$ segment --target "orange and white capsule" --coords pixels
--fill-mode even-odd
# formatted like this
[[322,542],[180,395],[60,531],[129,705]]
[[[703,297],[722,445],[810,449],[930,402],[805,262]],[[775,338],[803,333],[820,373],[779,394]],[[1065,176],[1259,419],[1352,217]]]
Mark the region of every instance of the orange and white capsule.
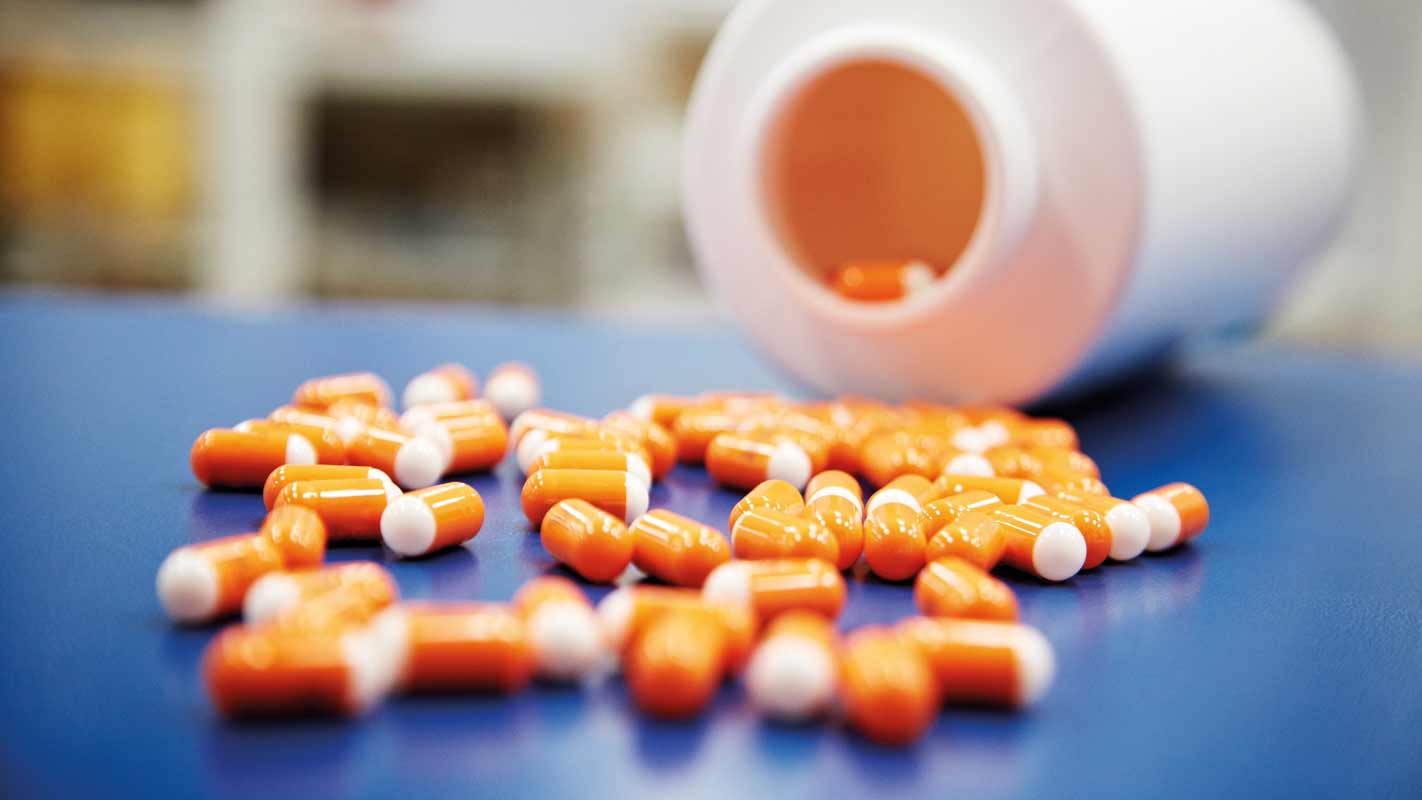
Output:
[[674,429],[676,421],[682,412],[697,405],[698,401],[694,398],[662,394],[648,394],[637,397],[628,407],[628,413],[641,419],[650,421],[670,431]]
[[444,474],[460,474],[491,469],[503,459],[508,449],[508,432],[503,422],[496,414],[486,414],[424,422],[410,429],[413,435],[429,440],[436,445],[445,461]]
[[390,503],[402,495],[400,490],[388,482],[377,479],[364,478],[308,481],[294,481],[283,488],[274,503],[273,510],[287,505],[307,507],[320,516],[330,541],[377,541],[380,537],[380,518]]
[[1045,446],[1031,446],[1023,450],[1040,464],[1043,469],[1055,469],[1087,475],[1098,478],[1101,474],[1099,467],[1094,460],[1084,453],[1070,448]]
[[677,460],[677,442],[668,429],[656,423],[644,420],[626,412],[613,412],[603,417],[602,424],[605,429],[624,433],[632,436],[641,442],[650,459],[651,477],[661,479],[675,467]]
[[1037,482],[1050,493],[1057,494],[1063,493],[1086,494],[1097,496],[1111,496],[1110,490],[1099,478],[1087,473],[1070,471],[1057,467],[1045,467],[1036,478]]
[[814,558],[788,558],[757,561],[734,560],[721,565],[708,575],[702,589],[702,595],[708,602],[737,604],[750,607],[762,622],[791,611],[804,611],[817,614],[831,620],[838,618],[845,602],[847,589],[844,578],[830,562]]
[[629,647],[624,657],[623,667],[630,694],[639,708],[654,716],[667,719],[682,719],[696,714],[707,706],[724,677],[726,634],[724,628],[708,615],[674,609],[654,620]]
[[581,435],[597,429],[596,421],[587,417],[545,408],[534,408],[521,413],[509,423],[510,439],[515,445],[520,444],[525,435],[539,430],[545,434]]
[[909,579],[923,567],[926,548],[926,540],[922,505],[911,489],[920,487],[919,482],[928,486],[928,481],[918,476],[902,476],[871,496],[864,525],[864,557],[871,571],[883,579],[895,581]]
[[219,712],[228,717],[321,714],[357,715],[372,707],[390,691],[396,670],[396,658],[383,648],[379,638],[367,628],[353,628],[318,636],[295,636],[265,627],[233,626],[217,635],[203,655],[203,675],[210,699]]
[[926,616],[1014,621],[1019,617],[1018,604],[1014,593],[1008,586],[979,567],[963,559],[949,556],[928,562],[915,581],[914,595],[917,608]]
[[378,407],[389,407],[391,398],[390,389],[384,380],[371,372],[357,372],[314,378],[302,383],[293,394],[293,405],[323,410],[339,400],[353,400]]
[[456,363],[447,363],[415,376],[405,387],[402,394],[402,405],[407,409],[422,405],[465,401],[478,397],[478,378],[464,366]]
[[193,474],[202,483],[211,487],[238,488],[254,488],[262,486],[271,471],[287,464],[317,464],[318,458],[316,450],[304,436],[283,432],[244,432],[226,429],[211,429],[198,436],[190,451],[190,463]]
[[268,511],[273,507],[278,496],[288,483],[300,481],[370,479],[380,480],[394,487],[394,482],[381,470],[369,467],[358,466],[314,464],[315,465],[285,465],[272,471],[267,478],[263,487],[263,501]]
[[945,473],[934,482],[934,498],[944,497],[975,490],[987,491],[997,496],[1006,504],[1020,504],[1033,497],[1045,494],[1045,489],[1033,481],[1022,479],[1002,477],[986,477]]
[[528,432],[515,448],[515,458],[521,471],[526,474],[532,471],[532,464],[545,453],[568,451],[619,452],[633,455],[643,462],[648,475],[651,471],[651,459],[641,441],[623,432],[598,428],[574,434],[551,433],[538,430]]
[[840,570],[849,569],[859,559],[863,549],[863,507],[862,492],[858,482],[854,477],[842,471],[830,470],[818,474],[812,478],[807,486],[805,516],[829,531],[837,541],[839,553],[836,565]]
[[928,446],[896,429],[881,432],[869,438],[860,449],[859,465],[863,475],[873,485],[883,486],[901,476],[916,475],[929,478],[936,477],[940,472],[943,459],[941,446]]
[[626,651],[656,619],[670,612],[687,612],[707,615],[716,621],[727,634],[723,665],[726,672],[733,674],[743,669],[752,649],[757,631],[757,619],[748,605],[709,602],[699,591],[692,589],[642,585],[620,587],[610,593],[597,605],[596,612],[604,640],[613,652],[625,655]]
[[398,686],[409,692],[491,692],[512,693],[522,690],[532,679],[536,666],[535,656],[522,615],[511,606],[487,603],[421,603],[396,605],[383,612],[371,625],[388,651],[398,654]]
[[965,492],[943,496],[924,504],[925,526],[926,535],[931,539],[942,527],[953,521],[966,511],[983,511],[994,506],[1003,504],[1001,498],[988,491],[978,489]]
[[554,450],[546,452],[536,458],[530,466],[530,473],[536,472],[542,469],[564,469],[607,470],[630,473],[650,487],[652,475],[645,462],[637,455],[611,450],[578,450]]
[[1050,687],[1055,673],[1055,659],[1051,645],[1036,629],[1018,623],[942,618],[912,618],[899,624],[898,629],[902,637],[917,647],[930,666],[943,701],[950,704],[964,704],[1011,708],[1031,706],[1039,701]]
[[1153,552],[1163,551],[1199,536],[1208,525],[1210,512],[1207,500],[1197,488],[1189,484],[1177,482],[1166,485],[1137,496],[1130,501],[1145,512],[1150,523],[1151,535],[1147,549]]
[[324,558],[327,541],[327,533],[324,523],[315,512],[302,506],[285,506],[268,513],[258,533],[271,542],[281,553],[284,569],[302,569],[318,566]]
[[1006,535],[997,521],[981,510],[963,510],[944,523],[935,523],[926,528],[925,562],[929,562],[946,557],[960,558],[985,571],[990,571],[1000,562],[1007,546]]
[[554,576],[543,576],[525,583],[514,596],[513,605],[525,620],[528,639],[534,655],[537,674],[546,681],[576,681],[591,677],[609,664],[609,655],[593,608],[576,584],[565,578]]
[[662,509],[647,512],[636,519],[630,527],[634,543],[633,564],[644,573],[670,584],[688,587],[700,587],[713,569],[729,560],[731,556],[731,547],[725,535],[690,518]]
[[792,611],[778,617],[768,625],[746,668],[744,681],[751,704],[763,715],[783,722],[801,722],[828,713],[833,706],[838,680],[838,639],[832,623],[820,615],[808,612]]
[[485,398],[497,408],[505,420],[512,420],[525,411],[537,406],[541,399],[541,388],[538,376],[531,366],[516,362],[507,362],[494,367],[488,375],[484,390]]
[[1025,447],[1049,447],[1075,450],[1079,450],[1079,440],[1075,429],[1068,423],[1060,419],[1042,418],[1027,418],[1007,425],[1013,442]]
[[381,515],[379,522],[380,535],[386,546],[399,555],[405,557],[421,556],[446,548],[461,545],[475,537],[481,528],[485,517],[484,503],[479,493],[466,483],[450,482],[404,494],[389,501]]
[[1093,509],[1102,515],[1111,533],[1112,544],[1110,558],[1117,561],[1129,561],[1140,555],[1150,541],[1151,527],[1147,514],[1139,507],[1128,501],[1113,497],[1071,492],[1062,492],[1058,496]]
[[937,681],[921,649],[890,628],[861,628],[849,636],[842,651],[841,668],[841,688],[845,714],[852,727],[867,739],[886,745],[906,745],[920,738],[935,719],[940,702]]
[[[349,398],[334,401],[323,413],[336,420],[336,432],[347,445],[368,427],[373,427],[403,432],[399,416],[392,410],[386,407],[375,405],[361,399]],[[272,418],[277,419],[277,412],[273,412]]]
[[862,302],[888,302],[911,297],[931,287],[938,276],[928,263],[918,260],[877,262],[852,262],[839,267],[829,277],[830,288],[842,298]]
[[1051,495],[1043,495],[1027,499],[1026,505],[1046,511],[1057,518],[1071,523],[1081,532],[1086,542],[1086,557],[1081,569],[1092,569],[1104,563],[1111,553],[1113,545],[1111,529],[1107,524],[1103,515],[1085,505]]
[[445,469],[447,463],[436,444],[427,439],[371,426],[366,428],[348,443],[347,458],[350,464],[377,468],[386,473],[403,489],[420,489],[436,484]]
[[797,516],[805,510],[804,498],[796,487],[782,480],[767,480],[757,485],[734,506],[729,517],[728,530],[733,530],[740,516],[747,511],[761,509],[776,511]]
[[250,586],[242,603],[243,620],[250,625],[268,622],[331,592],[343,592],[359,598],[371,615],[393,604],[399,597],[398,588],[388,571],[374,562],[351,562],[314,569],[287,570],[265,574]]
[[988,513],[1001,528],[1007,542],[1001,562],[1044,580],[1057,582],[1068,580],[1080,571],[1086,559],[1087,548],[1084,536],[1075,525],[1057,518],[1048,512],[1032,507],[1011,504],[992,507]]
[[247,589],[262,575],[282,569],[284,564],[281,550],[268,538],[260,534],[246,533],[179,547],[167,556],[158,569],[156,580],[157,597],[169,618],[176,622],[188,624],[205,622],[234,613],[240,609]]
[[808,518],[765,509],[748,511],[740,515],[731,531],[732,550],[736,558],[748,560],[792,558],[818,558],[833,564],[839,563],[839,548],[835,537],[829,529]]
[[341,465],[346,463],[345,444],[337,434],[335,428],[296,422],[288,422],[259,419],[249,419],[235,425],[232,430],[243,432],[263,432],[281,434],[296,434],[304,437],[316,452],[318,464]]
[[737,434],[721,434],[714,438],[708,446],[704,459],[708,473],[721,485],[749,490],[764,481],[774,479],[783,480],[798,488],[803,487],[810,477],[812,468],[809,456],[801,446],[788,441],[775,441],[768,437],[752,436]]
[[648,503],[648,490],[646,484],[630,473],[605,470],[571,469],[543,469],[529,475],[524,484],[521,495],[522,508],[530,523],[538,527],[550,509],[559,502],[569,499],[581,499],[629,523],[646,512]]
[[543,518],[540,528],[541,543],[553,558],[589,581],[601,583],[611,582],[623,573],[631,562],[634,550],[635,536],[621,519],[581,499],[569,499],[555,504]]

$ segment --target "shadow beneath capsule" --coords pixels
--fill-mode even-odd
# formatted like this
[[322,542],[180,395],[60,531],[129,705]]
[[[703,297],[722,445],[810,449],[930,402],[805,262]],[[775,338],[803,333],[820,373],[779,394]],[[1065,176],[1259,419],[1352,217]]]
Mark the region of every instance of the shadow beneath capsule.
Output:
[[242,797],[262,795],[293,796],[338,796],[350,792],[352,774],[365,759],[360,754],[369,750],[372,737],[367,720],[320,717],[244,720],[224,720],[209,710],[210,718],[202,733],[202,771],[207,795]]
[[825,719],[818,719],[797,723],[778,722],[761,717],[754,721],[754,734],[756,750],[773,766],[794,767],[814,760],[835,735]]

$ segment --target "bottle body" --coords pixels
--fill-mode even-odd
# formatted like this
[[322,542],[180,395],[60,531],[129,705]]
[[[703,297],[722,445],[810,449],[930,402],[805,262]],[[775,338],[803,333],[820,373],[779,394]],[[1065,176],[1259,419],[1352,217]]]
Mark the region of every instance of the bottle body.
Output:
[[[683,209],[700,270],[754,340],[798,377],[819,390],[962,401],[1022,402],[1108,377],[1159,352],[1186,333],[1259,318],[1292,272],[1321,246],[1346,201],[1354,161],[1355,99],[1346,63],[1318,19],[1293,0],[1258,0],[1221,14],[1186,0],[1142,4],[1113,0],[1008,0],[992,3],[848,0],[806,7],[754,0],[738,7],[716,40],[693,94],[683,155]],[[828,291],[826,277],[839,260],[924,259],[941,275],[931,286],[895,303],[854,303]]]

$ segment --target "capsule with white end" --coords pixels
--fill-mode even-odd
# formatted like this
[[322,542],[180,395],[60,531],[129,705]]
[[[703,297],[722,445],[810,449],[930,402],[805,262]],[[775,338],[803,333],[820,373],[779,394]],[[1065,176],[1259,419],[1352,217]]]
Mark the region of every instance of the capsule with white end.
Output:
[[371,372],[356,372],[313,378],[301,384],[293,394],[292,405],[318,409],[324,409],[341,400],[355,401],[377,407],[389,407],[391,396],[389,387],[383,379]]
[[1088,548],[1082,570],[1093,569],[1106,561],[1113,549],[1112,532],[1103,515],[1092,508],[1076,502],[1052,495],[1041,495],[1029,499],[1023,504],[1049,512],[1056,518],[1072,523],[1083,534]]
[[464,366],[456,363],[447,363],[415,376],[405,387],[402,394],[403,407],[409,409],[420,405],[466,401],[478,396],[478,381],[476,376]]
[[834,270],[827,280],[833,292],[844,299],[862,302],[888,302],[910,298],[930,288],[937,279],[937,273],[932,266],[922,260],[912,259],[892,261],[864,261],[847,263]]
[[258,624],[275,619],[330,592],[348,592],[360,597],[373,614],[398,600],[399,592],[393,577],[381,566],[372,562],[352,562],[313,569],[288,570],[265,574],[250,586],[242,603],[243,620],[249,624]]
[[833,706],[838,679],[838,639],[832,623],[820,615],[807,612],[791,611],[778,617],[768,625],[746,668],[744,681],[751,703],[759,713],[777,721],[797,723],[827,714]]
[[281,491],[290,483],[301,481],[329,480],[373,479],[382,481],[399,492],[393,481],[382,471],[375,468],[360,466],[312,464],[314,465],[285,465],[272,471],[267,478],[263,487],[263,501],[268,511],[272,508]]
[[629,473],[641,480],[647,487],[651,485],[652,473],[641,458],[633,454],[610,450],[578,450],[556,450],[545,452],[534,460],[530,466],[529,474],[544,469],[578,469],[609,470]]
[[170,619],[177,623],[192,624],[206,622],[237,612],[249,587],[262,576],[282,569],[284,562],[281,550],[269,539],[259,534],[247,533],[180,547],[168,555],[159,567],[155,582],[158,599]]
[[350,464],[377,468],[387,474],[402,488],[407,490],[424,488],[435,484],[444,472],[447,462],[437,445],[425,438],[415,437],[394,431],[370,426],[352,439],[347,445],[347,458]]
[[988,513],[1000,526],[1006,540],[1002,562],[1018,570],[1052,582],[1065,581],[1075,576],[1085,563],[1087,548],[1084,536],[1076,526],[1037,508],[1011,504],[991,507]]
[[521,492],[522,509],[531,524],[538,527],[550,509],[559,502],[569,499],[581,499],[629,523],[646,512],[648,503],[648,490],[646,484],[630,473],[605,470],[567,469],[542,469],[528,476]]
[[1022,479],[1002,477],[987,477],[944,473],[933,484],[934,499],[976,490],[987,491],[997,496],[1006,504],[1020,504],[1033,497],[1045,494],[1045,489],[1033,481]]
[[381,515],[379,523],[380,535],[386,546],[399,555],[405,557],[421,556],[446,548],[461,545],[475,537],[482,526],[485,514],[484,504],[479,493],[466,483],[450,482],[407,493],[389,501]]
[[225,717],[288,716],[315,714],[357,715],[372,707],[390,692],[397,671],[398,656],[387,649],[373,630],[361,626],[314,636],[294,636],[264,627],[234,626],[220,633],[206,649],[203,659],[203,677],[211,702]]
[[276,421],[263,419],[248,419],[232,427],[234,431],[301,435],[306,439],[316,453],[318,464],[341,465],[346,463],[345,445],[333,426],[315,425],[299,422]]
[[1134,497],[1131,502],[1144,511],[1149,521],[1151,534],[1147,549],[1153,552],[1163,551],[1199,536],[1208,525],[1210,513],[1209,505],[1204,496],[1196,487],[1178,482],[1169,484]]
[[412,430],[426,423],[439,422],[468,417],[493,417],[503,421],[495,407],[485,399],[469,399],[460,401],[424,404],[411,407],[401,414],[398,420],[400,429]]
[[733,530],[739,517],[747,511],[757,509],[767,509],[797,516],[805,510],[805,499],[796,487],[783,480],[767,480],[757,485],[732,507],[728,523],[728,530]]
[[923,509],[913,490],[931,486],[927,480],[915,475],[901,477],[871,496],[864,525],[864,557],[871,571],[883,579],[894,581],[905,580],[916,574],[923,566],[927,542],[925,537]]
[[758,627],[758,621],[752,609],[745,604],[713,602],[704,598],[701,592],[693,589],[640,585],[620,587],[608,594],[596,607],[598,622],[605,641],[614,653],[624,654],[651,624],[665,614],[681,611],[709,615],[723,628],[727,636],[723,665],[726,673],[738,673],[745,665],[754,643]]
[[513,605],[525,620],[528,639],[533,652],[538,677],[550,681],[579,681],[592,677],[609,666],[609,655],[593,608],[579,588],[572,581],[556,576],[543,576],[525,583],[514,596]]
[[898,633],[921,652],[933,672],[943,702],[1009,708],[1029,707],[1040,701],[1052,684],[1055,673],[1055,657],[1050,643],[1035,628],[1012,622],[919,617],[898,624]]
[[508,449],[508,433],[503,421],[494,414],[452,418],[423,422],[409,429],[413,435],[434,442],[445,462],[444,474],[451,475],[491,469],[503,459]]
[[324,523],[316,512],[302,506],[286,506],[273,510],[268,514],[259,530],[259,535],[271,542],[281,554],[284,569],[300,569],[318,566],[324,558],[328,535]]
[[238,431],[226,429],[211,429],[198,436],[190,450],[190,465],[194,476],[202,483],[210,487],[247,489],[261,487],[273,470],[288,464],[308,465],[318,463],[317,451],[306,437],[293,433],[270,431]]
[[737,604],[751,608],[759,620],[765,621],[793,611],[813,613],[830,620],[838,618],[846,601],[847,590],[844,578],[830,562],[814,558],[788,558],[757,561],[734,560],[718,567],[708,575],[702,589],[702,595],[708,602]]
[[508,362],[496,366],[489,372],[484,389],[485,398],[496,407],[505,420],[512,420],[525,411],[537,406],[541,399],[541,389],[539,379],[535,371],[529,365],[516,362]]

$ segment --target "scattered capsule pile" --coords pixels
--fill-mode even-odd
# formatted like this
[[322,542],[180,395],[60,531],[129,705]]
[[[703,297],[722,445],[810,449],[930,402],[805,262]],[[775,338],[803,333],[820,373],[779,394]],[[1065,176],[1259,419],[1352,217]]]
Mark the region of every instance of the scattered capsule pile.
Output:
[[[356,714],[394,692],[515,692],[533,681],[587,681],[620,667],[634,702],[647,714],[680,719],[702,711],[725,679],[740,677],[757,711],[776,720],[799,721],[839,715],[866,738],[885,744],[912,743],[946,704],[1027,707],[1048,691],[1055,670],[1052,647],[1038,631],[1020,623],[1016,593],[990,572],[1000,567],[1050,582],[1188,542],[1206,528],[1209,506],[1196,488],[1177,482],[1128,500],[1113,498],[1068,424],[997,407],[893,406],[857,398],[799,405],[768,394],[712,393],[696,397],[648,396],[597,420],[540,408],[537,375],[513,363],[490,373],[481,400],[475,375],[459,365],[444,365],[414,378],[404,390],[404,415],[391,411],[389,388],[367,372],[313,379],[268,417],[201,434],[191,452],[192,473],[207,486],[262,491],[268,514],[259,531],[177,548],[157,570],[159,602],[177,623],[199,623],[242,615],[209,644],[202,669],[212,703],[225,715]],[[521,508],[551,556],[588,583],[623,583],[594,608],[574,581],[549,575],[527,582],[507,604],[403,602],[390,575],[374,562],[322,566],[328,541],[381,541],[400,557],[417,557],[466,543],[481,531],[486,509],[473,487],[445,477],[492,468],[511,452],[525,475]],[[666,509],[648,509],[649,487],[679,463],[700,463],[724,487],[745,491],[722,531]],[[841,636],[834,625],[846,602],[845,573],[861,561],[880,579],[912,582],[918,617]],[[860,479],[878,489],[865,499]]]

